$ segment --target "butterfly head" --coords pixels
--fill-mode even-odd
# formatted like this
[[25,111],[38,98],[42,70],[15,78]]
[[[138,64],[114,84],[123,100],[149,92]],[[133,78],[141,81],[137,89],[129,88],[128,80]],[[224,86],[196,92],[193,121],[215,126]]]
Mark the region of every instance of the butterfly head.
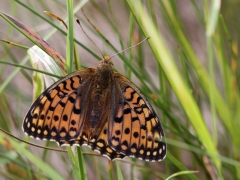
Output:
[[98,68],[99,68],[106,69],[104,68],[108,69],[112,69],[113,65],[113,64],[111,60],[110,56],[104,56],[102,60],[100,62],[98,66]]

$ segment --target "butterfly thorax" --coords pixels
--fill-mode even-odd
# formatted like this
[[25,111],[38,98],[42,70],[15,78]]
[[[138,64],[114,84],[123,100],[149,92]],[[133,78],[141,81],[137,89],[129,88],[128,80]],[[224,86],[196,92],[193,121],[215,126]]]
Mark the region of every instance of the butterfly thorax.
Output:
[[94,89],[101,91],[108,88],[109,82],[110,81],[112,80],[114,72],[113,69],[113,63],[111,61],[109,56],[105,56],[103,60],[101,60],[98,67],[97,68],[94,85],[95,85]]
[[113,64],[110,59],[109,56],[105,56],[103,60],[101,60],[99,65],[97,68],[96,73],[94,79],[93,86],[94,86],[91,97],[92,101],[91,107],[90,110],[90,116],[89,120],[90,124],[90,129],[93,130],[95,129],[101,119],[104,118],[104,113],[106,113],[104,110],[108,104],[108,100],[107,98],[110,92],[113,78],[114,73],[113,68],[112,69]]

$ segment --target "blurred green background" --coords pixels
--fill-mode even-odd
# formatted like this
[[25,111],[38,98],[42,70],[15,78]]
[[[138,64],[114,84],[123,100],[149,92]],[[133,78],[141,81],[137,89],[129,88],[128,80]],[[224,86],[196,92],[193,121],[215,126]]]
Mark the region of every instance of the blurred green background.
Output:
[[[161,162],[151,163],[127,157],[122,161],[109,162],[105,157],[94,156],[95,152],[86,147],[82,147],[82,152],[91,154],[83,154],[83,162],[81,158],[81,153],[78,149],[76,157],[70,154],[40,149],[18,141],[0,132],[0,179],[107,179],[240,179],[240,126],[239,59],[238,55],[239,33],[239,0],[217,1],[203,1],[183,0],[179,1],[153,0],[140,1],[130,0],[115,1],[107,0],[73,1],[73,8],[69,7],[70,0],[41,0],[37,1],[23,0],[0,0],[0,11],[7,13],[38,33],[43,38],[64,57],[69,57],[70,47],[66,42],[65,27],[57,20],[47,15],[42,11],[50,11],[68,22],[68,14],[74,13],[73,26],[73,34],[76,39],[77,59],[78,63],[73,63],[73,69],[85,67],[96,67],[102,55],[83,32],[74,19],[79,18],[86,32],[103,53],[110,56],[119,51],[137,43],[146,37],[151,37],[148,41],[115,57],[113,61],[116,70],[132,80],[155,108],[163,126],[168,147],[167,157]],[[26,49],[1,42],[0,47],[0,127],[18,137],[43,146],[57,147],[56,143],[36,140],[25,136],[22,130],[22,121],[33,100],[33,92],[32,71],[5,64],[8,63],[21,64],[28,67],[32,67]],[[24,36],[1,17],[0,22],[0,39],[24,45],[30,48],[34,45]],[[99,31],[95,31],[84,17],[80,9],[82,5],[87,16]],[[54,25],[59,28],[57,31]]]

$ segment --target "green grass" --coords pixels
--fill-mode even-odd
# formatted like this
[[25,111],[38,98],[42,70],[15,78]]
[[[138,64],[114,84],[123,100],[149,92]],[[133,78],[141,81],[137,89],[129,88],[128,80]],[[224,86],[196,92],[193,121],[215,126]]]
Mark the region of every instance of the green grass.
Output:
[[[96,67],[101,57],[75,21],[75,17],[79,18],[86,32],[98,46],[103,53],[107,52],[110,56],[119,51],[135,44],[146,37],[151,37],[148,41],[119,55],[113,59],[115,69],[131,79],[152,104],[156,110],[164,128],[168,148],[167,157],[161,162],[151,163],[131,158],[127,158],[122,161],[109,162],[105,157],[97,156],[88,148],[76,148],[74,152],[67,148],[68,153],[56,152],[37,148],[18,141],[0,131],[0,179],[136,179],[240,179],[239,149],[240,145],[240,112],[239,73],[238,42],[237,31],[230,27],[233,19],[229,19],[227,13],[221,13],[219,1],[205,2],[188,1],[186,6],[180,4],[175,1],[163,1],[159,0],[137,1],[132,0],[120,1],[85,1],[77,2],[71,0],[65,1],[41,1],[34,2],[30,1],[15,0],[3,3],[10,11],[0,10],[6,12],[39,34],[65,58],[63,72],[71,72],[80,67]],[[21,127],[24,116],[32,101],[32,94],[37,95],[43,86],[41,76],[32,75],[31,71],[43,72],[30,65],[26,50],[1,42],[0,55],[0,127],[23,139],[29,140],[24,134]],[[27,38],[14,28],[1,15],[0,24],[2,28],[0,38],[30,47],[34,45]],[[67,22],[68,30],[61,23],[43,13],[44,10],[54,13]],[[83,17],[80,9],[82,5],[88,17],[99,31],[94,30]],[[46,146],[57,147],[54,142],[38,141],[31,140],[32,142]],[[59,73],[52,71],[45,74],[56,74],[55,77],[59,77]],[[222,5],[224,12],[229,12],[227,8],[232,7]],[[61,63],[57,62],[53,67],[61,67]],[[31,81],[32,76],[35,81]]]

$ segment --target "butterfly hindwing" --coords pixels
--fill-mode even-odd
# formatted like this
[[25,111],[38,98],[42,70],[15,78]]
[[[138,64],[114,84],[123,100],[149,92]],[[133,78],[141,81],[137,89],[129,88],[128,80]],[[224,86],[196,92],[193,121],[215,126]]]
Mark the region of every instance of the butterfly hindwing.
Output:
[[69,141],[79,136],[84,123],[82,116],[82,112],[84,111],[84,104],[83,100],[87,98],[88,92],[81,93],[86,90],[90,83],[86,81],[90,81],[91,73],[95,71],[89,68],[89,69],[80,70],[73,73],[58,81],[44,91],[35,101],[28,112],[23,122],[23,128],[25,133],[35,138],[51,140],[54,140],[58,142],[63,141]]
[[[160,161],[165,157],[166,153],[166,145],[163,138],[164,136],[163,130],[160,124],[160,122],[155,112],[151,106],[144,97],[139,91],[134,84],[121,75],[117,73],[115,73],[116,86],[118,93],[121,93],[122,98],[118,98],[117,102],[113,102],[115,105],[114,113],[114,117],[109,119],[108,143],[113,149],[126,155],[127,156],[133,156],[140,159],[152,161]],[[124,78],[124,81],[121,80]]]

